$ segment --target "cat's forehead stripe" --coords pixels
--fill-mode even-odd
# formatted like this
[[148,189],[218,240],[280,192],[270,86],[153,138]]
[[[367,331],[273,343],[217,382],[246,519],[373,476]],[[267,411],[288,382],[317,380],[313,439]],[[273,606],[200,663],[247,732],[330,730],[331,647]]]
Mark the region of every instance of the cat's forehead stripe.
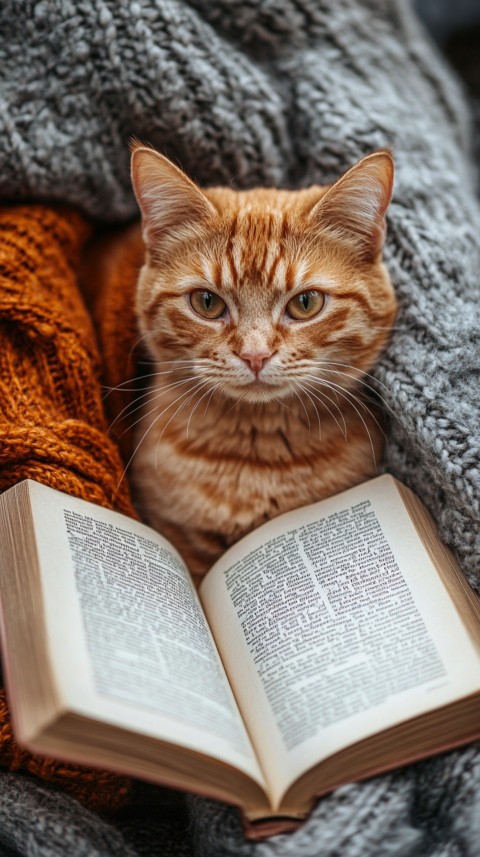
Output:
[[232,219],[227,244],[227,257],[230,264],[232,279],[235,286],[247,281],[249,277],[260,277],[269,281],[273,275],[278,258],[282,251],[282,244],[285,231],[285,213],[270,208],[260,216],[258,211],[251,206],[247,206],[241,213],[237,213]]

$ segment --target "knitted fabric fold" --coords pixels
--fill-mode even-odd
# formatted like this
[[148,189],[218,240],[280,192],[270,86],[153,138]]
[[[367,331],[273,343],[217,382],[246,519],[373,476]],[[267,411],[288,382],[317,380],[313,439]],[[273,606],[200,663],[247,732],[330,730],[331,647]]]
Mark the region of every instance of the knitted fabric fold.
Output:
[[0,491],[24,478],[31,478],[104,506],[112,506],[127,514],[134,514],[123,475],[124,468],[116,444],[107,437],[99,375],[99,361],[92,323],[77,285],[77,274],[81,250],[90,233],[90,228],[80,214],[67,210],[53,210],[40,206],[9,208],[0,211],[0,452]]

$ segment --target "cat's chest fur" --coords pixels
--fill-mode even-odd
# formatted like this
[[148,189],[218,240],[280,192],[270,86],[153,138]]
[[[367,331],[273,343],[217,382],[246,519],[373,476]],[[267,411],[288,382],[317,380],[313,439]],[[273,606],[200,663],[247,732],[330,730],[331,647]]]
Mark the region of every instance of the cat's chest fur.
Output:
[[333,494],[375,473],[372,441],[379,460],[381,441],[376,423],[369,418],[369,434],[353,413],[345,436],[336,422],[324,415],[319,425],[316,415],[308,415],[280,406],[245,414],[214,403],[205,413],[194,414],[187,429],[189,411],[168,423],[159,406],[156,423],[148,405],[137,433],[138,448],[132,467],[132,481],[138,497],[140,511],[151,525],[170,538],[182,555],[193,573],[204,573],[225,549],[254,528],[281,513]]

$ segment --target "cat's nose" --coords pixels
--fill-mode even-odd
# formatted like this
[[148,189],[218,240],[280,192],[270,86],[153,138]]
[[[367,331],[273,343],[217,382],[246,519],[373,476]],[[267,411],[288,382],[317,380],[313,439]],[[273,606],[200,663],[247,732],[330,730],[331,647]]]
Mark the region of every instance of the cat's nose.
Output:
[[258,375],[273,352],[266,349],[264,350],[243,350],[239,355],[242,360],[249,364],[255,375]]

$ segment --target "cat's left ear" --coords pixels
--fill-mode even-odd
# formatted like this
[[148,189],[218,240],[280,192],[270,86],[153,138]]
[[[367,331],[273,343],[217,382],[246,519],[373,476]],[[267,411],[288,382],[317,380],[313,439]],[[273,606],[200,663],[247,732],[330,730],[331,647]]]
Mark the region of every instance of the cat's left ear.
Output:
[[134,190],[142,215],[142,227],[144,240],[149,249],[158,249],[164,240],[173,237],[186,228],[194,226],[217,213],[214,207],[196,184],[184,173],[163,155],[153,149],[135,142],[132,146],[131,175]]
[[316,226],[331,232],[336,237],[348,244],[363,261],[374,261],[382,251],[386,228],[385,215],[392,196],[394,176],[394,163],[391,154],[386,150],[381,150],[365,157],[346,172],[326,193],[310,212],[309,219]]

